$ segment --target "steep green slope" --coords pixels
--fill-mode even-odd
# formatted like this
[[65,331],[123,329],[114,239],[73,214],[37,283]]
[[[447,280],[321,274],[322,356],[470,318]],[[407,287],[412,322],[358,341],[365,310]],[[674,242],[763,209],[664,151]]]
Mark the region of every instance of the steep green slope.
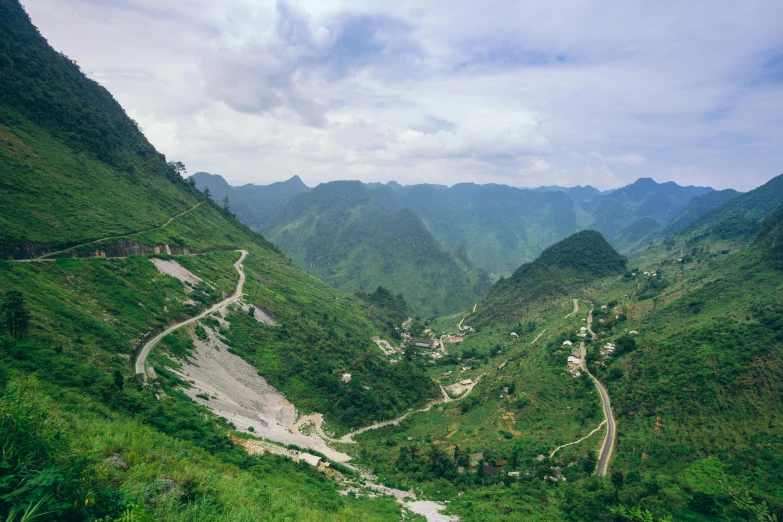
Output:
[[309,190],[299,177],[295,176],[283,182],[277,182],[267,185],[260,185],[248,184],[237,187],[230,186],[222,176],[199,172],[192,176],[197,188],[203,191],[205,188],[209,188],[215,201],[222,202],[227,196],[232,212],[236,214],[237,218],[254,230],[259,231],[268,220],[294,196]]
[[162,155],[151,146],[135,124],[105,89],[95,82],[84,78],[78,66],[49,47],[16,1],[3,0],[0,12],[0,207],[0,257],[23,257],[87,240],[148,229],[161,225],[171,216],[198,203],[197,192],[167,166]]
[[761,221],[783,203],[783,175],[779,175],[760,187],[738,196],[709,212],[681,232],[688,237],[695,240],[700,237],[709,236],[721,239],[743,241],[758,232]]
[[[52,246],[74,246],[56,259],[27,262],[0,261],[0,300],[4,308],[0,329],[0,470],[0,518],[16,521],[13,510],[37,505],[42,520],[400,520],[400,508],[392,500],[343,498],[322,473],[276,456],[250,457],[227,437],[235,428],[225,419],[192,401],[183,391],[191,385],[165,368],[192,350],[176,335],[166,337],[151,357],[158,374],[145,383],[134,374],[133,359],[144,340],[166,327],[191,316],[232,292],[237,282],[235,248],[249,251],[242,268],[247,277],[243,299],[275,316],[278,327],[250,321],[247,313],[233,312],[231,332],[223,332],[233,352],[245,357],[301,410],[323,413],[338,431],[367,418],[388,418],[437,396],[437,389],[424,372],[403,360],[392,367],[370,339],[385,327],[364,300],[335,290],[294,266],[273,246],[177,176],[147,142],[106,91],[83,76],[71,62],[48,47],[17,2],[2,0],[0,7],[0,61],[3,89],[20,88],[23,92],[4,91],[1,109],[9,138],[3,141],[3,204],[1,249],[15,256],[29,256]],[[190,286],[157,271],[148,254],[169,251],[188,255],[169,256],[205,282]],[[8,304],[21,294],[30,317],[28,331],[7,326]],[[347,369],[355,373],[355,386],[341,386],[338,376]],[[47,226],[30,221],[45,209]],[[24,231],[30,239],[23,245],[14,231]]]
[[457,257],[443,250],[416,215],[408,209],[396,210],[359,182],[333,182],[320,185],[309,192],[293,198],[266,226],[266,233],[296,264],[339,289],[368,291],[383,286],[403,295],[412,308],[421,314],[434,315],[450,313],[472,305],[480,298],[489,286],[486,274],[468,267]]
[[492,288],[487,296],[480,304],[478,312],[467,317],[470,324],[482,325],[498,322],[514,322],[518,320],[525,308],[540,300],[565,295],[580,295],[587,285],[597,279],[622,272],[626,265],[626,259],[615,251],[599,232],[589,230],[579,232],[548,248],[533,262],[523,265],[517,269],[511,277],[498,281]]
[[643,249],[652,238],[660,231],[661,225],[651,217],[645,217],[633,223],[611,239],[611,243],[617,250],[626,254]]
[[666,224],[674,218],[688,203],[692,198],[713,191],[707,187],[680,186],[672,182],[668,182],[660,184],[649,178],[641,178],[632,184],[618,189],[610,194],[594,199],[585,208],[594,216],[595,221],[590,227],[601,232],[607,237],[613,237],[633,223],[644,217],[649,217],[661,224]]
[[689,226],[711,211],[740,195],[740,193],[732,189],[728,189],[717,191],[709,192],[700,196],[694,197],[666,227],[662,232],[662,236],[670,236],[681,232]]

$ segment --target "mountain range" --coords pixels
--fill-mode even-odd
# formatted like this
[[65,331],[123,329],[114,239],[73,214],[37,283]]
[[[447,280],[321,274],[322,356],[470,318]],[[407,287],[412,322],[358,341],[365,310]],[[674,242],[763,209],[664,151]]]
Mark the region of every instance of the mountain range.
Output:
[[1,520],[90,521],[278,520],[379,522],[409,520],[483,521],[773,521],[783,514],[783,174],[746,193],[641,180],[608,193],[590,187],[522,189],[500,185],[403,185],[338,181],[307,188],[299,177],[267,186],[230,187],[221,177],[200,173],[187,180],[152,145],[107,90],[84,75],[76,64],[50,47],[17,0],[0,0],[0,486]]

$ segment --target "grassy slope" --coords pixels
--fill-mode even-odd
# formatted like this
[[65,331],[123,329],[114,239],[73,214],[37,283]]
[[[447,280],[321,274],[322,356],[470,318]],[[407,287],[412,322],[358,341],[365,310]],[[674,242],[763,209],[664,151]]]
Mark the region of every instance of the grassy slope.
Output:
[[[187,294],[180,282],[158,273],[146,256],[132,255],[123,259],[68,259],[36,263],[0,262],[0,291],[20,290],[32,314],[30,332],[19,341],[0,331],[0,386],[5,470],[0,494],[14,493],[0,502],[0,516],[17,506],[46,497],[44,509],[57,510],[45,518],[59,520],[116,519],[130,503],[139,503],[153,520],[243,520],[264,518],[315,520],[398,520],[399,508],[389,500],[358,501],[338,496],[335,485],[306,468],[276,459],[249,457],[233,447],[226,436],[231,427],[178,392],[176,381],[162,378],[152,387],[136,387],[131,361],[136,342],[165,325],[190,315],[236,285],[235,252],[211,252],[198,257],[180,257],[181,263],[216,287]],[[200,194],[174,174],[104,89],[83,77],[75,65],[49,48],[16,2],[3,0],[0,18],[0,43],[2,140],[0,154],[3,205],[1,246],[11,255],[38,253],[49,245],[66,246],[109,235],[114,238],[74,250],[68,255],[87,255],[95,250],[123,253],[164,245],[198,251],[241,248],[249,250],[247,300],[273,310],[282,326],[274,330],[278,337],[263,348],[287,364],[291,347],[299,346],[299,331],[315,338],[302,353],[305,367],[315,354],[331,368],[349,361],[383,396],[361,392],[362,401],[352,410],[363,417],[396,413],[371,410],[379,398],[401,409],[436,392],[419,370],[411,369],[405,390],[396,396],[387,365],[370,338],[378,329],[365,317],[366,304],[334,290],[293,266],[269,243],[208,202],[159,229],[171,216],[199,202]],[[278,385],[298,404],[321,411],[337,424],[343,420],[329,408],[352,392],[329,389],[321,374],[295,375],[276,375]],[[164,501],[151,501],[162,479],[171,478],[181,487]],[[128,465],[127,471],[114,470],[105,461],[110,452],[120,452]],[[243,328],[250,340],[264,327],[257,324]],[[250,341],[234,339],[234,348],[241,351]],[[271,485],[271,505],[263,499]],[[36,374],[39,384],[30,384],[29,375]],[[19,487],[41,481],[36,488]],[[62,418],[64,428],[53,429]]]

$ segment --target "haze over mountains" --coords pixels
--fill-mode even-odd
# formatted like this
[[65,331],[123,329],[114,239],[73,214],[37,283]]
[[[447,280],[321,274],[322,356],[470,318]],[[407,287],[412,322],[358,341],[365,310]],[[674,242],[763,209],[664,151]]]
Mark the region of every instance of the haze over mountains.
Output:
[[[597,229],[621,252],[630,254],[684,229],[738,195],[734,190],[715,191],[708,187],[680,186],[673,182],[659,183],[643,177],[630,185],[603,192],[591,187],[547,187],[523,189],[503,185],[462,183],[450,187],[426,184],[405,186],[395,183],[329,182],[309,190],[298,176],[266,186],[250,185],[230,187],[220,175],[197,173],[193,178],[198,188],[209,188],[216,201],[226,197],[239,218],[255,230],[264,233],[301,267],[340,289],[371,291],[378,285],[398,289],[415,309],[432,316],[466,307],[485,291],[486,272],[493,278],[509,275],[521,264],[534,260],[547,247],[579,230]],[[405,237],[417,254],[388,256],[389,233],[400,241]],[[441,291],[446,274],[458,275],[464,284],[454,286],[447,299]],[[770,203],[757,211],[763,216],[776,199],[773,195]]]

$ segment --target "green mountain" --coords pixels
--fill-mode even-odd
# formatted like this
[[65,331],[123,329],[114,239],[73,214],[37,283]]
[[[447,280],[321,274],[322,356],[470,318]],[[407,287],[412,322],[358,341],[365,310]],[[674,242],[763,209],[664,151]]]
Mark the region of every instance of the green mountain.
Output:
[[779,175],[760,187],[738,196],[707,213],[684,229],[682,233],[692,239],[708,236],[723,240],[737,240],[742,241],[755,235],[759,230],[762,220],[773,212],[779,205],[783,204],[783,175]]
[[692,198],[713,191],[707,187],[680,186],[673,182],[668,182],[660,184],[649,178],[641,178],[634,183],[616,190],[607,195],[593,200],[584,207],[594,218],[591,228],[599,231],[607,237],[614,237],[624,229],[642,218],[649,217],[663,225],[669,223],[689,202]]
[[612,238],[611,243],[620,252],[630,253],[645,248],[650,241],[660,232],[661,226],[656,220],[650,217],[645,217],[636,221]]
[[732,189],[716,191],[706,193],[700,196],[694,197],[666,227],[662,232],[662,235],[669,236],[679,233],[711,211],[740,195],[740,193]]
[[614,274],[619,274],[624,270],[627,262],[626,258],[617,253],[599,232],[592,230],[587,230],[576,233],[548,248],[533,262],[522,265],[507,279],[502,279],[494,285],[487,296],[479,305],[479,311],[468,317],[472,324],[481,325],[497,322],[518,320],[525,308],[538,301],[564,295],[578,295],[594,280]]
[[0,258],[32,256],[77,243],[154,228],[174,214],[187,210],[198,202],[198,193],[170,168],[108,91],[95,82],[84,77],[78,65],[50,48],[15,2],[5,0],[0,17],[0,152]]
[[426,184],[402,187],[396,184],[384,187],[387,193],[395,194],[401,206],[413,210],[422,220],[438,241],[451,251],[463,247],[470,262],[477,267],[496,274],[508,274],[523,262],[533,260],[543,249],[577,230],[577,219],[572,200],[562,192],[543,192],[493,184],[483,185],[463,183],[448,187]]
[[347,291],[359,290],[367,292],[383,286],[403,295],[412,308],[421,314],[434,315],[454,312],[473,305],[489,288],[488,276],[484,272],[472,269],[456,256],[444,250],[413,211],[396,208],[394,200],[387,200],[358,181],[324,183],[308,192],[295,197],[275,215],[265,228],[265,232],[295,263],[334,287]]
[[[270,393],[260,375],[303,413],[324,414],[329,431],[343,432],[361,420],[391,418],[438,395],[437,387],[422,370],[404,359],[392,365],[371,340],[387,327],[375,305],[333,289],[294,266],[273,246],[178,176],[157,153],[106,90],[84,76],[75,64],[49,47],[16,0],[0,0],[0,167],[3,257],[27,258],[50,251],[49,260],[0,261],[0,429],[3,450],[0,460],[0,518],[11,521],[34,518],[42,520],[400,520],[400,507],[390,498],[372,499],[340,496],[337,484],[310,466],[277,455],[251,456],[237,443],[254,436],[249,426],[210,404],[250,393]],[[199,357],[207,357],[219,352],[233,366],[225,373],[241,391],[215,390],[186,374]],[[172,324],[183,327],[163,337],[147,358],[148,376],[135,374],[133,364],[145,342]],[[181,323],[229,296],[239,283],[237,270],[246,275],[240,301],[190,324]],[[207,353],[197,343],[210,339],[224,348]],[[248,253],[241,263],[238,248]]]
[[214,200],[220,202],[227,198],[231,209],[238,219],[256,231],[260,231],[264,224],[281,208],[292,198],[299,193],[307,192],[309,188],[296,175],[285,181],[264,185],[247,184],[237,187],[230,186],[222,176],[197,171],[192,177],[196,187],[203,191],[206,187],[210,190]]

